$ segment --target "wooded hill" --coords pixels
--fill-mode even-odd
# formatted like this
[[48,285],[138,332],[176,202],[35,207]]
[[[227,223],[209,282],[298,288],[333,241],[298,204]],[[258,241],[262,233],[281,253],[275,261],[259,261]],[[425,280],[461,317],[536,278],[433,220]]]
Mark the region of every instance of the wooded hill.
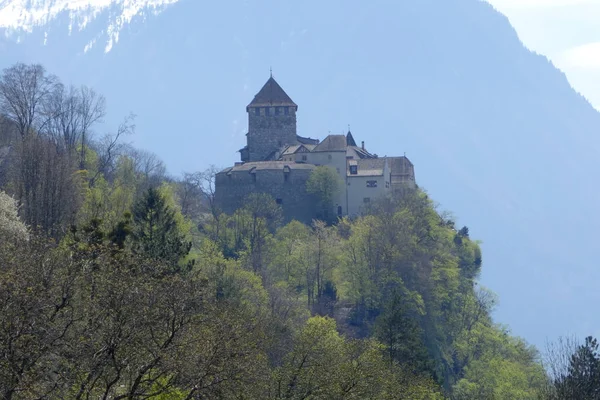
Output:
[[7,399],[73,398],[136,399],[535,399],[600,398],[600,358],[594,339],[557,348],[547,373],[536,350],[491,320],[495,296],[476,282],[482,267],[482,253],[466,227],[458,229],[450,218],[437,210],[428,195],[420,190],[374,203],[368,215],[354,220],[342,219],[331,225],[316,220],[310,227],[295,221],[282,226],[280,208],[268,195],[249,195],[244,208],[231,215],[221,214],[214,204],[213,170],[171,178],[157,156],[124,145],[124,136],[134,131],[133,119],[127,118],[114,134],[98,138],[93,126],[104,117],[104,98],[89,88],[67,88],[40,66],[19,64],[5,71],[0,79],[0,110],[4,116],[0,137],[0,345],[0,397]]

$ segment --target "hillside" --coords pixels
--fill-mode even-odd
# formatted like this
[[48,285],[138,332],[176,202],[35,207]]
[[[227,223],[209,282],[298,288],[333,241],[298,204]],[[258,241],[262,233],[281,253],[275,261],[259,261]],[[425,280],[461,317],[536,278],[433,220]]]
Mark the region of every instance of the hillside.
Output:
[[[275,76],[299,105],[299,135],[324,138],[328,131],[340,132],[349,124],[376,154],[406,154],[415,164],[418,183],[483,241],[484,261],[483,283],[501,295],[496,317],[535,344],[542,345],[547,338],[573,332],[581,335],[600,331],[600,325],[590,319],[585,306],[600,300],[596,287],[600,273],[594,265],[594,234],[600,218],[596,208],[600,195],[596,185],[599,115],[585,100],[571,89],[564,75],[544,57],[525,50],[507,19],[486,3],[478,0],[412,1],[340,2],[323,3],[315,1],[271,5],[237,2],[232,6],[218,4],[209,14],[201,3],[179,2],[160,15],[123,32],[119,44],[107,55],[99,49],[83,55],[84,38],[69,37],[54,25],[47,46],[42,46],[43,32],[23,37],[19,45],[2,38],[2,68],[18,61],[42,61],[49,70],[75,83],[86,83],[102,91],[109,100],[108,127],[116,126],[120,117],[131,110],[138,114],[136,144],[159,154],[174,173],[203,169],[210,164],[229,165],[236,156],[235,151],[243,146],[246,126],[244,109],[273,65]],[[99,21],[88,28],[93,32],[103,29]]]

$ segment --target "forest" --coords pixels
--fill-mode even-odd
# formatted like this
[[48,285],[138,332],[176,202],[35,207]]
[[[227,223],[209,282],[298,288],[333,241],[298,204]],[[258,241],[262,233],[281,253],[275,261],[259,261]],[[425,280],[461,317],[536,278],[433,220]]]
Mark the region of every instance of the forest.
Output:
[[173,178],[157,155],[133,147],[126,141],[135,131],[135,115],[127,115],[111,134],[101,135],[96,132],[106,115],[106,99],[92,88],[67,86],[40,65],[15,64],[0,75],[0,399],[549,399],[600,399],[600,353],[597,339],[558,338],[544,350],[534,348],[491,319],[497,297],[478,282],[484,260],[478,242],[470,237],[468,227],[457,228],[451,215],[441,211],[422,188],[375,202],[367,214],[357,219],[342,218],[332,223],[315,220],[310,226],[294,221],[284,224],[279,207],[269,195],[249,194],[243,207],[230,216],[220,212],[214,201],[214,167]]

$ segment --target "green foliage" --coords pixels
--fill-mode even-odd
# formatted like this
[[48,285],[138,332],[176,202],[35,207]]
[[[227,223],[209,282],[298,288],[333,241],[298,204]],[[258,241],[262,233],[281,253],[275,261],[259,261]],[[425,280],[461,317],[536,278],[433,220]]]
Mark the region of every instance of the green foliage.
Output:
[[576,346],[572,349],[568,347],[559,349],[563,354],[554,354],[554,362],[556,363],[566,359],[566,367],[561,365],[550,365],[549,367],[553,374],[550,389],[547,394],[548,400],[571,399],[600,399],[600,356],[598,340],[590,336],[585,338],[584,343]]
[[[114,180],[110,183],[102,174],[98,174],[91,185],[86,188],[83,204],[78,214],[79,223],[84,223],[92,219],[97,219],[101,221],[103,229],[109,231],[119,224],[124,214],[131,211],[139,182],[138,182],[132,159],[124,156],[119,158],[116,164]],[[88,164],[95,158],[87,156]],[[88,171],[87,175],[95,174],[98,172]]]
[[317,215],[319,218],[329,222],[330,220],[334,219],[333,209],[335,198],[339,193],[343,184],[339,176],[333,168],[326,166],[317,166],[312,172],[306,184],[306,189],[308,193],[315,196],[318,204]]
[[[472,358],[466,365],[463,378],[457,382],[453,389],[454,398],[459,399],[486,398],[493,399],[538,399],[546,380],[544,371],[539,363],[537,352],[520,340],[509,336],[507,332],[498,327],[479,324],[470,334],[469,343],[470,349],[468,356]],[[473,358],[474,353],[477,357]]]
[[416,372],[422,373],[431,371],[429,357],[423,339],[423,331],[419,324],[419,314],[414,304],[412,304],[410,292],[402,294],[395,290],[390,294],[390,298],[386,303],[383,311],[375,321],[374,334],[379,341],[385,345],[388,356],[390,359],[409,366]]
[[133,207],[133,221],[131,235],[132,247],[135,252],[157,260],[166,261],[176,269],[178,264],[189,252],[191,248],[191,242],[187,242],[185,233],[181,229],[181,224],[178,220],[176,212],[167,203],[166,197],[158,189],[150,188],[140,200]]
[[305,268],[306,260],[305,256],[306,248],[306,244],[309,240],[310,236],[310,231],[307,226],[297,221],[292,221],[277,231],[271,251],[271,261],[269,267],[269,274],[275,282],[283,282],[290,288],[302,289],[305,285]]
[[[282,227],[281,208],[267,194],[252,194],[245,199],[245,206],[231,215],[221,215],[215,205],[213,173],[187,174],[181,182],[164,180],[164,166],[155,156],[118,145],[118,135],[131,129],[126,124],[117,135],[98,142],[83,139],[73,144],[74,154],[65,158],[41,135],[24,139],[17,171],[34,171],[31,176],[10,183],[15,191],[33,188],[22,196],[26,221],[33,221],[59,240],[71,223],[72,228],[57,246],[32,233],[29,240],[0,240],[0,310],[0,394],[3,398],[260,399],[436,399],[475,399],[598,398],[598,344],[591,338],[571,352],[564,373],[548,381],[535,350],[491,321],[495,296],[476,284],[482,267],[482,251],[465,226],[457,232],[453,219],[438,213],[429,197],[419,190],[374,202],[366,216],[334,222],[333,206],[343,183],[330,167],[316,167],[305,187],[318,201],[317,220],[309,227],[295,220]],[[14,201],[0,192],[0,234],[25,238],[29,235],[18,217]],[[60,197],[49,190],[48,182],[60,182]],[[37,155],[47,161],[48,168],[41,170]]]
[[343,339],[337,331],[335,321],[325,317],[314,317],[309,319],[304,327],[295,338],[293,350],[288,354],[283,365],[275,370],[271,392],[273,398],[300,399],[366,399],[442,399],[431,381],[403,370],[393,363],[386,362],[382,354],[381,345],[371,340],[359,341]]
[[[26,313],[13,312],[3,314],[0,342],[19,350],[6,353],[0,365],[0,384],[25,398],[36,398],[47,392],[56,397],[77,397],[212,398],[287,399],[442,399],[442,392],[452,399],[538,399],[547,381],[536,351],[492,322],[490,315],[496,300],[492,293],[475,287],[481,264],[481,251],[465,232],[457,233],[435,210],[427,197],[419,192],[374,204],[371,215],[329,226],[317,221],[310,227],[295,221],[279,228],[279,209],[272,199],[258,195],[250,198],[245,209],[210,220],[202,236],[191,236],[192,225],[181,214],[171,184],[149,190],[113,225],[95,217],[76,227],[57,248],[26,242],[0,245],[0,307],[13,310],[28,309]],[[573,357],[573,367],[562,382],[581,381],[597,353],[591,341]],[[194,238],[196,264],[184,274],[178,273],[190,248],[189,237]],[[112,191],[110,183],[99,178],[95,187]],[[19,329],[20,317],[32,324],[28,330]],[[17,374],[10,363],[25,363]],[[559,381],[549,393],[558,394]]]

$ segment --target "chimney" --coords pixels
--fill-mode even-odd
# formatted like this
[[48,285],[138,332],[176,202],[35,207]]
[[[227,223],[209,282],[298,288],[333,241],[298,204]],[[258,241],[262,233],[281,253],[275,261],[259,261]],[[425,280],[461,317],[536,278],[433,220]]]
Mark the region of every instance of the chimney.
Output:
[[363,141],[362,140],[361,145],[362,149],[365,150],[365,142]]

